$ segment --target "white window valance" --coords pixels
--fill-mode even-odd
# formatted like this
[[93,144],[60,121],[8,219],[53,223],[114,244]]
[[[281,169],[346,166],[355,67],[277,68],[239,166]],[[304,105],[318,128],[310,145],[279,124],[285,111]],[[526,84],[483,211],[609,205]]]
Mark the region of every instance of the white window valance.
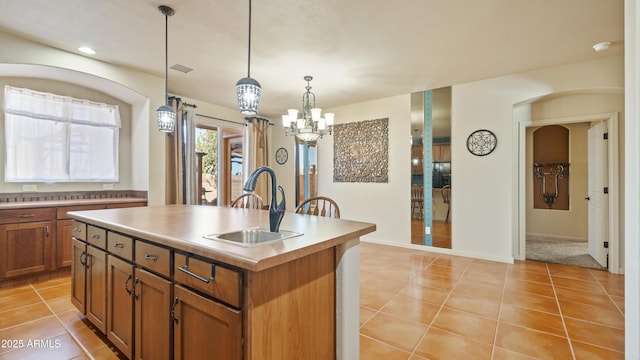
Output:
[[121,124],[118,106],[84,100],[21,88],[5,86],[5,113],[25,116],[38,119],[77,123],[82,124],[120,128]]
[[119,130],[121,124],[118,106],[9,86],[5,86],[4,110],[5,114],[5,142],[6,146],[5,169],[5,182],[49,182],[118,181],[118,152]]

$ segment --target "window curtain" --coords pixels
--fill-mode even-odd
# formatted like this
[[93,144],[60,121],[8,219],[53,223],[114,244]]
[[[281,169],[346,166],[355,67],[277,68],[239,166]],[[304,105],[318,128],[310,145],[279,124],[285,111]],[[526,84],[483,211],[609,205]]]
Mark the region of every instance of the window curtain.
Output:
[[166,157],[165,200],[166,204],[196,204],[199,193],[196,188],[196,181],[195,177],[196,167],[195,145],[194,112],[185,105],[181,99],[176,97],[169,97],[169,105],[176,111],[176,126],[174,132],[169,134],[166,138]]
[[[269,157],[269,143],[268,139],[269,119],[258,117],[247,117],[244,134],[243,165],[244,181],[256,169],[261,166],[267,166]],[[267,176],[262,175],[258,180],[255,193],[261,196],[266,205],[271,199],[269,181]]]
[[20,88],[5,86],[4,108],[5,112],[5,181],[71,182],[76,181],[118,181],[118,138],[121,125],[118,106]]

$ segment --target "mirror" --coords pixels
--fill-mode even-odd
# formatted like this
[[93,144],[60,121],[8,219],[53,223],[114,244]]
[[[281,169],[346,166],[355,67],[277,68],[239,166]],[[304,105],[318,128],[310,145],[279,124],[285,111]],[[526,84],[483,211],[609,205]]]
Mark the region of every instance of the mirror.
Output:
[[450,205],[452,168],[451,161],[451,87],[436,89],[413,93],[411,97],[411,193],[411,243],[446,248],[451,248],[451,231],[452,213]]
[[317,196],[317,142],[305,142],[300,140],[296,137],[295,157],[296,161],[295,169],[296,183],[296,206],[309,197]]

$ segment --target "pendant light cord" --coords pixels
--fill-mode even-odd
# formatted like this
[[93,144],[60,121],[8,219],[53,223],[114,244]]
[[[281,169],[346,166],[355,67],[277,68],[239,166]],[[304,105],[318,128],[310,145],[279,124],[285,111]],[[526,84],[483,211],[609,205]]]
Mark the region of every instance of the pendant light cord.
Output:
[[253,1],[249,0],[249,13],[248,40],[248,76],[250,79],[250,71],[251,45],[251,24],[252,2]]
[[165,12],[165,102],[169,107],[168,92],[168,16]]

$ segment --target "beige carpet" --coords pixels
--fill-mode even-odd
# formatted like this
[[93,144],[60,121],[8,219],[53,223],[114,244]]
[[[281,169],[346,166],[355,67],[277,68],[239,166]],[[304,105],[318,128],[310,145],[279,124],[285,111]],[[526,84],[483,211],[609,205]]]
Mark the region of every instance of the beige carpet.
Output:
[[594,269],[605,269],[594,259],[588,253],[588,243],[563,239],[545,238],[528,238],[526,244],[526,259],[531,260],[542,261]]

